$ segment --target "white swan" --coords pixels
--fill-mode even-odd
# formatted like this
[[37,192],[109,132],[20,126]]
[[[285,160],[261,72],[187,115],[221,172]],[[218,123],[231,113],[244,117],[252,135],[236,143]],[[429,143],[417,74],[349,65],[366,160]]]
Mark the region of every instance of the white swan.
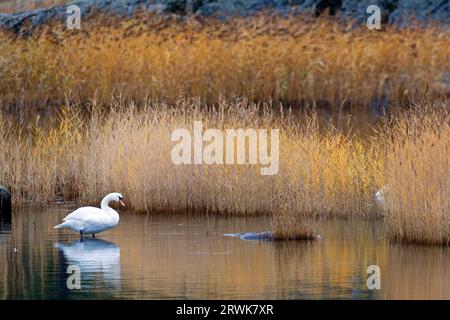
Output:
[[386,184],[385,186],[378,190],[375,194],[375,201],[376,201],[378,205],[383,206],[385,205],[386,196],[389,191],[389,188]]
[[116,226],[119,222],[119,214],[107,204],[112,201],[117,201],[123,206],[125,206],[123,196],[119,193],[111,193],[106,195],[101,202],[101,208],[91,207],[82,207],[72,212],[63,219],[64,222],[54,227],[56,229],[64,229],[68,228],[80,233],[81,238],[82,240],[84,234],[91,234],[94,238],[96,233],[99,233]]

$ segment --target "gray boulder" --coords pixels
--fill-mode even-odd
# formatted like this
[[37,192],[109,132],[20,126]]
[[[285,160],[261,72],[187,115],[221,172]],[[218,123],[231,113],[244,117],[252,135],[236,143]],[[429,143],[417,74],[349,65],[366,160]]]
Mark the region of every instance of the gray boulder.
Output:
[[265,232],[250,232],[240,233],[224,234],[224,236],[232,237],[236,237],[241,239],[244,240],[249,240],[266,241],[270,241],[274,240],[274,236],[272,232],[268,231],[263,231]]
[[51,21],[59,21],[64,22],[67,18],[66,10],[71,5],[76,5],[80,7],[82,18],[88,18],[98,13],[102,13],[120,15],[126,15],[130,16],[138,10],[145,10],[151,12],[165,12],[168,8],[163,4],[154,4],[147,0],[118,0],[114,1],[110,0],[81,0],[77,1],[73,1],[65,5],[59,5],[48,8],[8,14],[0,14],[0,27],[11,29],[16,31],[25,26],[36,27],[40,25],[45,24]]

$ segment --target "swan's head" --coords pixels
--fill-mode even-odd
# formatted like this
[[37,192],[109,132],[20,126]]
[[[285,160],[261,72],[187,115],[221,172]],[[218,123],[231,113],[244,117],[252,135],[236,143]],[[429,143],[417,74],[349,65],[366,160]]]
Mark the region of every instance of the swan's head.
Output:
[[112,198],[111,199],[112,201],[116,201],[120,203],[120,205],[124,207],[125,205],[124,199],[122,195],[119,193],[115,193],[111,194]]

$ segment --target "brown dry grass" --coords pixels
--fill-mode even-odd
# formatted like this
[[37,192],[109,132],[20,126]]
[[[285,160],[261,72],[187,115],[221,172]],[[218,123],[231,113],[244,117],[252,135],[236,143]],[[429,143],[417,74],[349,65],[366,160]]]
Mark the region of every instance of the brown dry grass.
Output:
[[387,151],[386,162],[386,178],[387,184],[385,218],[388,234],[393,240],[409,243],[432,244],[450,244],[450,123],[449,106],[448,102],[423,103],[407,114],[397,117]]
[[[205,106],[197,99],[180,99],[176,105],[152,104],[141,107],[117,104],[108,112],[95,105],[87,119],[74,109],[64,108],[59,119],[47,127],[36,125],[18,126],[6,119],[0,120],[0,148],[5,151],[0,154],[0,181],[11,187],[16,204],[43,203],[60,199],[77,199],[85,203],[97,203],[104,194],[117,190],[125,195],[132,209],[137,211],[201,212],[235,215],[267,214],[272,216],[274,231],[278,238],[309,238],[314,237],[318,221],[327,216],[371,215],[380,211],[374,202],[374,192],[386,184],[389,189],[384,211],[389,236],[396,241],[449,244],[449,186],[450,132],[448,99],[428,104],[428,111],[411,111],[398,116],[368,139],[362,139],[355,135],[343,133],[330,123],[322,125],[315,114],[276,113],[272,106],[253,104],[244,99],[231,102],[224,100],[213,106]],[[280,172],[273,176],[261,176],[257,165],[174,165],[170,158],[171,150],[175,143],[170,141],[172,130],[176,128],[192,129],[194,120],[202,120],[205,128],[280,128]]]
[[[275,234],[282,238],[309,238],[315,234],[318,219],[325,216],[369,215],[379,211],[373,200],[374,191],[387,184],[390,190],[384,208],[386,225],[391,239],[409,242],[449,244],[449,146],[448,97],[438,100],[436,92],[449,90],[441,78],[450,69],[448,56],[449,32],[435,27],[372,32],[337,24],[325,18],[309,21],[306,17],[233,19],[225,23],[191,20],[187,22],[152,17],[129,20],[94,20],[81,32],[68,32],[55,25],[36,31],[32,36],[22,37],[0,31],[0,102],[3,110],[29,111],[33,119],[37,107],[46,110],[52,106],[58,107],[59,118],[43,126],[40,120],[16,124],[5,111],[0,121],[0,181],[11,188],[16,204],[45,203],[61,199],[76,199],[85,203],[97,203],[102,195],[117,190],[126,195],[132,208],[137,211],[206,212],[235,215],[268,214],[272,216]],[[206,128],[280,128],[280,173],[275,176],[260,176],[258,166],[243,165],[225,166],[174,166],[171,161],[171,131],[176,128],[192,128],[193,121],[202,119]],[[286,108],[279,110],[267,101],[281,101],[306,105],[325,103],[340,110],[349,103],[354,108],[366,109],[371,103],[384,100],[404,106],[414,91],[427,86],[430,98],[420,102],[413,112],[394,114],[393,120],[366,139],[337,129],[333,124],[322,124],[315,113],[292,113]],[[90,113],[87,117],[80,111],[84,107]],[[120,98],[111,104],[111,95]],[[247,99],[233,99],[243,95]]]
[[[11,186],[17,203],[55,201],[59,196],[68,199],[78,198],[86,202],[98,201],[98,197],[112,190],[121,190],[128,197],[135,210],[169,210],[173,211],[200,210],[233,214],[270,213],[274,211],[274,196],[287,185],[294,196],[288,200],[300,211],[342,215],[366,209],[372,193],[379,183],[375,178],[376,160],[368,164],[368,158],[377,151],[372,147],[364,147],[364,143],[354,136],[345,136],[329,124],[320,131],[316,116],[296,118],[293,114],[279,115],[266,105],[256,105],[245,100],[237,100],[233,103],[222,100],[214,107],[207,107],[201,104],[198,99],[182,99],[174,106],[152,104],[139,109],[134,106],[116,106],[107,114],[96,107],[87,120],[78,112],[64,108],[59,120],[50,125],[50,129],[34,125],[22,126],[18,129],[10,121],[2,120],[0,128],[1,132],[0,145],[3,151],[0,161],[5,164],[0,170],[0,179]],[[173,165],[170,157],[171,150],[175,143],[170,141],[171,131],[176,128],[187,128],[192,131],[193,120],[202,120],[205,128],[280,128],[280,173],[275,176],[260,176],[259,165],[229,165],[217,166]]]
[[[287,200],[298,214],[315,211],[323,215],[330,214],[342,215],[371,210],[371,195],[377,186],[376,160],[369,164],[364,163],[376,149],[370,147],[365,149],[360,139],[343,136],[330,127],[324,128],[325,134],[321,134],[314,115],[303,124],[292,115],[277,116],[270,107],[251,104],[242,99],[232,104],[222,100],[215,108],[202,106],[198,100],[183,99],[174,108],[160,104],[150,105],[140,110],[131,106],[117,106],[106,115],[96,109],[88,120],[84,120],[74,111],[63,111],[60,120],[49,129],[35,126],[12,128],[5,119],[0,126],[0,146],[5,152],[0,155],[1,164],[0,179],[12,189],[16,204],[54,201],[60,197],[94,203],[111,190],[118,190],[125,194],[132,208],[138,211],[166,211],[181,212],[192,211],[215,212],[223,214],[272,214],[278,207],[275,197],[288,188],[290,196]],[[197,165],[174,165],[170,159],[171,150],[175,143],[170,141],[171,131],[176,128],[187,128],[192,130],[193,119],[203,119],[204,128],[280,128],[280,174],[273,176],[260,176],[259,165],[225,165],[219,166]]]
[[50,25],[34,32],[32,36],[18,37],[7,32],[0,32],[0,50],[2,54],[0,61],[0,100],[4,108],[40,106],[59,105],[69,99],[74,103],[84,103],[94,98],[101,103],[108,103],[112,94],[143,103],[148,99],[174,103],[180,95],[201,98],[203,102],[213,103],[219,95],[229,98],[245,96],[252,101],[282,101],[286,103],[305,104],[319,103],[338,109],[344,101],[356,108],[366,109],[370,104],[384,104],[388,100],[400,106],[409,95],[418,88],[428,87],[433,91],[449,90],[442,81],[444,73],[450,69],[448,54],[450,39],[449,30],[431,26],[425,29],[415,27],[399,30],[390,27],[384,32],[369,31],[364,27],[351,27],[326,19],[310,19],[306,17],[270,18],[264,16],[247,19],[235,18],[225,22],[191,20],[182,22],[174,18],[145,16],[131,20],[100,18],[86,22],[81,31],[66,31],[63,25]]

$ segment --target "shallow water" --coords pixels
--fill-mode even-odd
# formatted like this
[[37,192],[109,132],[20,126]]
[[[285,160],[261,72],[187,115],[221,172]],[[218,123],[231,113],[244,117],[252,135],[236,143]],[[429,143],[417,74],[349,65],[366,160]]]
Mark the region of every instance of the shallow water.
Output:
[[[56,231],[51,228],[72,209],[66,205],[40,210],[29,209],[14,213],[11,223],[0,223],[0,299],[82,299],[97,298],[154,299],[182,298],[195,299],[375,299],[402,299],[419,298],[450,299],[450,248],[392,245],[385,239],[382,223],[357,219],[324,221],[320,229],[322,240],[314,242],[273,242],[247,241],[222,235],[228,233],[268,230],[270,223],[265,217],[249,218],[189,217],[168,215],[150,216],[125,212],[121,214],[121,222],[116,229],[102,233],[95,240],[87,239],[81,244],[77,234],[66,231]],[[369,290],[366,286],[368,265],[379,265],[381,272],[381,290]],[[67,289],[68,265],[77,265],[81,272],[81,289]]]

